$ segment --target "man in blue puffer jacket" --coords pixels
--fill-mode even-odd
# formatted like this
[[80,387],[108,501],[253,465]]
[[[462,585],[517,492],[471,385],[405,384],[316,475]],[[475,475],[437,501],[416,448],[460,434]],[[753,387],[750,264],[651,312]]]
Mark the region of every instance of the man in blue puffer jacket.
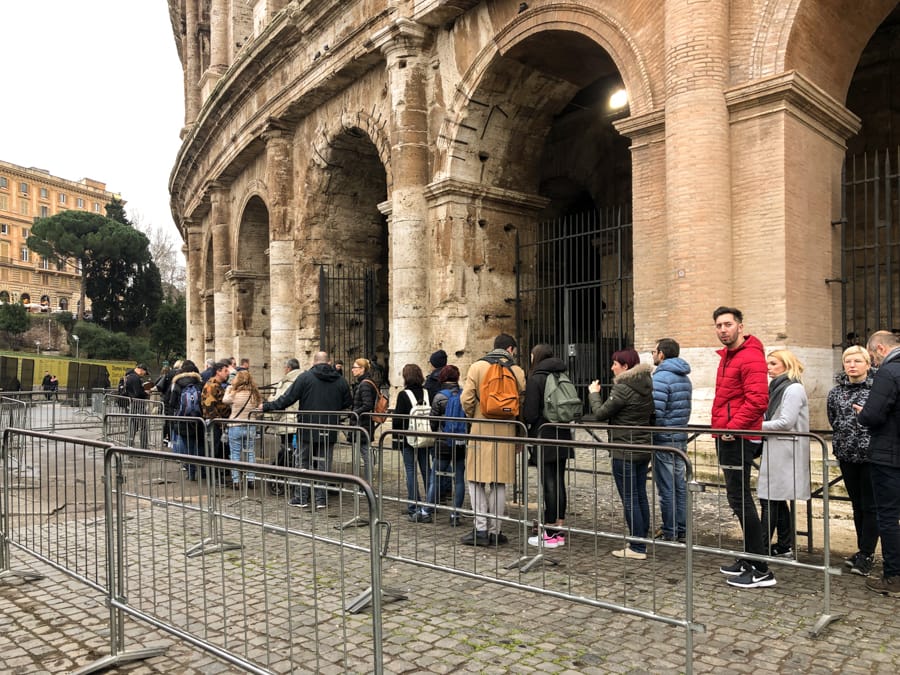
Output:
[[[692,384],[688,376],[691,371],[690,365],[679,357],[680,346],[673,338],[659,339],[653,354],[654,363],[657,367],[653,374],[653,394],[657,426],[680,427],[687,425],[691,415],[692,393]],[[684,460],[674,454],[660,452],[653,456],[653,473],[658,493],[663,524],[655,536],[668,541],[684,541],[686,529],[686,468]],[[686,432],[656,432],[653,436],[653,444],[668,446],[686,451],[687,437]]]

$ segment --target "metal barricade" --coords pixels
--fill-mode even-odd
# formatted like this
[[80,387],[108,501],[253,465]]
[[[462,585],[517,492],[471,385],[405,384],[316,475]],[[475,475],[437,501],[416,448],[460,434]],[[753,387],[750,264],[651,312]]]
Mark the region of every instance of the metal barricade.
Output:
[[[690,439],[687,450],[698,486],[705,490],[695,498],[694,521],[694,550],[699,553],[735,556],[747,560],[762,560],[778,568],[810,571],[822,575],[822,610],[810,630],[811,636],[817,636],[831,623],[841,618],[840,614],[833,613],[831,605],[831,576],[842,573],[840,567],[832,567],[831,538],[831,509],[828,489],[821,490],[821,486],[827,486],[835,478],[832,474],[836,463],[830,456],[828,443],[821,434],[775,431],[715,429],[708,427],[692,425],[684,427],[666,427],[665,432],[686,432]],[[771,437],[799,439],[804,438],[811,442],[809,474],[811,493],[820,495],[822,504],[821,524],[822,550],[814,549],[815,528],[811,500],[792,502],[792,537],[795,545],[791,555],[757,555],[744,550],[742,529],[727,501],[725,481],[717,452],[716,437],[723,434],[743,435],[765,439]],[[659,432],[659,427],[631,427],[597,424],[584,424],[582,432],[596,436],[609,430]],[[741,496],[752,502],[757,509],[755,478],[751,494]],[[806,539],[806,550],[801,557],[797,544],[801,536]],[[751,470],[755,471],[766,458],[764,454],[755,459]],[[658,512],[655,489],[652,495],[651,510],[654,515]],[[797,529],[797,521],[807,523],[806,531]],[[744,471],[742,466],[726,466],[734,471]],[[774,523],[763,523],[762,527],[774,530]],[[799,510],[805,510],[805,520],[798,519]],[[791,483],[799,479],[795,476],[789,476]],[[656,530],[659,521],[651,523]]]
[[147,449],[161,449],[165,447],[163,436],[165,419],[163,415],[164,410],[162,402],[148,399],[135,399],[106,393],[104,397],[104,411],[102,420],[103,430],[103,439],[107,442],[117,445]]
[[[0,578],[16,577],[34,580],[44,578],[40,574],[11,569],[10,546],[26,553],[87,586],[102,596],[109,596],[113,581],[110,552],[103,527],[111,522],[98,516],[108,503],[104,491],[102,451],[110,446],[105,443],[18,429],[5,429],[3,436],[3,495],[2,540],[0,547]],[[155,648],[127,652],[115,636],[116,624],[110,614],[111,647],[119,663],[152,657],[164,653],[164,649]],[[17,460],[13,461],[6,449],[16,447]]]
[[[599,464],[606,448],[621,447],[614,444],[599,448],[595,441],[542,439],[431,432],[435,440],[464,440],[470,445],[466,460],[466,476],[481,473],[471,462],[498,462],[497,453],[508,453],[510,443],[524,468],[524,489],[527,497],[521,505],[509,505],[497,519],[500,531],[482,536],[472,529],[471,519],[485,517],[489,531],[495,518],[472,506],[459,510],[467,526],[451,539],[446,536],[443,517],[457,508],[441,504],[438,500],[416,505],[431,511],[432,518],[421,521],[413,532],[397,527],[384,556],[389,560],[563,600],[653,620],[685,629],[685,670],[691,673],[693,658],[693,633],[705,629],[693,619],[693,570],[691,544],[666,543],[629,534],[620,506],[614,507],[612,480],[600,481]],[[538,469],[527,462],[526,444],[535,449],[539,463],[545,449],[563,444],[580,454],[577,460],[590,462],[595,470],[586,485],[570,484],[572,509],[560,530],[564,533],[565,545],[551,551],[542,545],[540,524],[533,530],[533,522],[542,519],[540,477]],[[683,583],[662,583],[645,569],[634,567],[634,561],[610,557],[611,550],[633,545],[648,547],[647,558],[677,567]],[[687,457],[670,447],[620,446],[629,451],[678,453],[691,469]],[[380,439],[381,444],[422,432],[397,429],[385,432]],[[374,485],[383,506],[392,499],[386,486]],[[489,501],[498,485],[487,487]],[[480,550],[493,554],[482,557]]]
[[[368,528],[353,530],[351,537],[329,524],[345,505],[338,499],[329,504],[329,513],[291,507],[287,496],[239,502],[229,506],[216,499],[215,487],[204,481],[188,482],[179,468],[180,458],[169,453],[112,447],[106,454],[108,536],[112,538],[110,549],[116,551],[116,582],[109,599],[111,608],[167,632],[246,671],[256,673],[312,671],[382,672],[381,574],[380,555],[383,526],[372,516]],[[367,514],[375,514],[375,498],[369,486],[354,476],[196,457],[193,461],[209,475],[231,471],[255,475],[252,491],[269,482],[296,484],[302,481],[337,485],[341,494],[360,494]],[[190,556],[196,538],[209,539],[209,511],[215,510],[222,539],[233,544],[214,555]],[[374,589],[372,614],[358,618],[345,611],[347,600],[367,588]],[[161,486],[147,480],[149,467],[162,462],[178,482]],[[139,556],[142,564],[127,564]]]

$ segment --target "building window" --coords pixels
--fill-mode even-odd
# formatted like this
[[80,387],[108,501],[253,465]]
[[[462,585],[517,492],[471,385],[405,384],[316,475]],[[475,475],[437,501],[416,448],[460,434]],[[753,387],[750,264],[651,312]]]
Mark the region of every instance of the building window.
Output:
[[56,267],[57,271],[64,271],[65,267],[65,260],[61,258],[60,258],[56,260]]
[[22,231],[22,235],[23,239],[27,239],[30,233],[28,228],[23,228]]
[[22,246],[20,250],[20,257],[23,262],[29,262],[30,252],[27,246]]
[[83,198],[77,198],[76,201],[76,207],[82,209],[84,208],[85,203]]
[[49,212],[49,208],[45,205],[41,205],[40,208],[40,217],[47,217],[50,215]]
[[68,300],[65,298],[60,298],[59,303],[59,309],[63,311],[67,311],[68,309]]
[[29,215],[29,202],[24,199],[19,199],[19,213],[22,215]]
[[4,235],[8,235],[9,233],[9,228],[8,224],[4,223],[0,225],[0,234]]
[[49,197],[49,192],[47,188],[42,188],[39,189],[40,200],[41,199],[46,201]]
[[0,189],[8,189],[8,179],[5,177],[0,176]]
[[0,195],[0,210],[8,210],[8,199],[6,195]]
[[93,210],[96,214],[101,212],[101,207],[100,203],[94,201],[93,206]]
[[24,182],[21,182],[19,188],[20,186],[20,191],[23,195],[27,195],[28,191],[28,184]]
[[47,271],[50,267],[50,261],[46,258],[42,258],[41,261],[41,268]]
[[59,196],[59,204],[66,204],[67,196],[66,194],[60,193]]

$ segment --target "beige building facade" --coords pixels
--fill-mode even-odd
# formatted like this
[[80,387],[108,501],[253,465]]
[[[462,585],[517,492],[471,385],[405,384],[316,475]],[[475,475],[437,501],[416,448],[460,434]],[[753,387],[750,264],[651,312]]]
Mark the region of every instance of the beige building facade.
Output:
[[[717,360],[711,312],[717,305],[736,305],[745,313],[745,327],[769,348],[789,347],[805,361],[813,407],[820,408],[848,335],[886,326],[894,319],[892,292],[895,272],[888,268],[875,284],[884,290],[874,301],[853,269],[882,267],[847,243],[856,216],[848,211],[848,156],[897,146],[893,62],[900,14],[896,0],[411,0],[169,0],[170,12],[185,75],[185,138],[171,176],[173,213],[185,239],[188,264],[188,356],[249,356],[272,380],[287,356],[306,362],[321,347],[344,359],[376,353],[395,386],[404,363],[420,363],[440,347],[463,369],[484,353],[501,330],[518,335],[525,350],[538,340],[554,343],[582,382],[608,373],[611,350],[631,345],[646,354],[660,336],[676,337],[694,368],[696,422],[706,422]],[[609,103],[620,89],[628,94],[625,108]]]
[[0,302],[21,302],[34,311],[66,311],[77,312],[81,285],[81,271],[77,261],[50,261],[29,250],[26,244],[33,223],[36,218],[52,216],[64,210],[83,210],[105,215],[107,206],[117,195],[107,191],[105,183],[86,178],[75,181],[54,176],[42,169],[24,167],[0,160]]

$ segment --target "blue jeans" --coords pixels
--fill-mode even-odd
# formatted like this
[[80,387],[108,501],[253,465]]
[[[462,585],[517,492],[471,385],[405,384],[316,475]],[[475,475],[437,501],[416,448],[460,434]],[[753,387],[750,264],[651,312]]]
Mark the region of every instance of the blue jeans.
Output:
[[[646,490],[646,485],[650,460],[631,460],[612,458],[612,472],[624,507],[625,517],[631,536],[647,538],[650,519],[649,503]],[[628,545],[633,551],[642,553],[646,552],[646,544],[634,542]]]
[[[659,452],[654,454],[653,465],[653,472],[656,484],[662,518],[661,530],[665,539],[673,539],[677,537],[684,537],[686,532],[686,464],[682,458],[666,452]],[[685,451],[686,443],[678,441],[653,441],[657,445],[676,448]]]
[[[242,461],[242,453],[246,453],[246,461],[250,463],[255,463],[255,427],[251,427],[246,425],[233,425],[228,427],[228,437],[231,461]],[[241,480],[239,471],[232,469],[231,478],[233,483],[237,483]],[[254,480],[255,476],[252,472],[247,472],[247,480]]]
[[432,460],[426,498],[427,506],[422,509],[424,513],[432,514],[443,490],[445,479],[450,478],[439,474],[453,473],[454,514],[462,507],[465,497],[466,486],[465,481],[465,451],[457,452],[456,458],[451,456],[435,457],[432,451]]
[[[329,444],[314,444],[302,443],[295,449],[294,462],[294,467],[304,469],[312,469],[318,471],[327,472],[331,471],[333,455],[333,446]],[[294,486],[293,497],[298,498],[305,504],[309,503],[310,483],[304,480],[299,486]],[[327,489],[325,484],[316,483],[314,487],[315,504],[323,505],[327,503]]]
[[[203,442],[198,431],[193,427],[182,426],[173,426],[173,450],[179,454],[185,454],[191,456],[201,456],[203,453],[201,446]],[[186,464],[188,475],[188,480],[196,480],[197,476],[197,464]]]
[[891,466],[876,464],[870,464],[870,473],[877,516],[878,526],[878,532],[880,537],[883,557],[883,573],[885,577],[900,576],[900,468]]
[[429,473],[429,449],[411,447],[404,439],[402,451],[403,461],[405,469],[407,496],[408,501],[407,512],[412,515],[418,510],[421,497],[418,487],[418,479],[416,473],[417,465],[421,475],[423,488],[427,490]]

